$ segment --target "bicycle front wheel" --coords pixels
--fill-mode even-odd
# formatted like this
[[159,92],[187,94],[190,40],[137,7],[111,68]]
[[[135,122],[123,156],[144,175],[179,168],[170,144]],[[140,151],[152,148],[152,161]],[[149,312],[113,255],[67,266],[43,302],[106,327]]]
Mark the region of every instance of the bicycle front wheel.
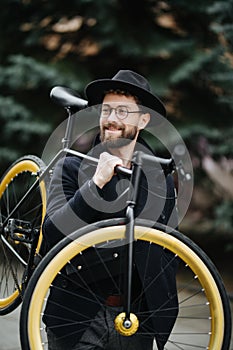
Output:
[[[215,267],[203,251],[184,235],[177,231],[166,233],[166,228],[161,225],[152,227],[150,222],[143,220],[138,220],[135,229],[135,243],[146,247],[147,256],[144,265],[144,274],[148,275],[146,270],[151,268],[151,259],[154,248],[161,256],[162,263],[157,274],[152,280],[148,281],[141,279],[140,289],[132,299],[132,310],[139,324],[134,332],[160,339],[166,339],[163,349],[199,349],[225,350],[229,349],[231,329],[231,316],[228,298],[222,281]],[[101,271],[101,276],[105,273],[114,286],[116,292],[122,293],[121,278],[116,277],[125,272],[124,259],[121,248],[125,243],[125,226],[120,219],[103,221],[79,230],[63,240],[54,247],[42,261],[30,280],[22,307],[20,321],[20,335],[22,348],[26,350],[38,350],[47,349],[47,336],[45,330],[44,320],[49,317],[55,320],[54,329],[50,326],[51,330],[55,332],[58,325],[56,324],[57,314],[49,314],[54,308],[47,308],[47,301],[59,291],[60,303],[55,299],[50,302],[61,310],[59,318],[60,323],[63,314],[67,337],[74,335],[78,338],[81,331],[91,323],[93,317],[88,318],[88,312],[80,305],[86,302],[94,308],[105,308],[107,298],[102,289],[106,287],[104,282],[97,283]],[[167,293],[167,300],[158,296],[155,291],[151,294],[155,301],[156,308],[149,308],[144,295],[150,293],[150,288],[159,291],[161,286],[161,280],[175,265],[178,266],[176,274],[177,294]],[[131,334],[118,322],[117,328],[111,331],[117,332],[121,328],[120,337],[127,338],[130,344]],[[167,335],[159,324],[170,322],[172,317],[174,325]],[[106,260],[106,249],[110,251],[112,256],[112,261]],[[119,308],[115,308],[116,320],[122,315]],[[177,306],[170,307],[172,299],[178,298]],[[58,332],[62,338],[62,327]],[[116,265],[121,269],[116,273]],[[120,261],[122,254],[123,266]],[[113,263],[118,259],[118,264]],[[101,336],[105,336],[104,331]],[[89,258],[95,256],[95,259]]]
[[[22,282],[28,280],[25,274],[25,270],[30,273],[31,266],[29,260],[32,253],[39,252],[42,236],[40,233],[41,225],[46,209],[46,190],[44,181],[39,182],[32,191],[28,191],[38,179],[40,170],[45,166],[42,160],[32,154],[21,158],[13,163],[3,176],[0,183],[0,219],[1,225],[0,248],[0,315],[5,315],[12,311],[21,303],[23,290],[22,286]],[[19,203],[26,194],[25,200],[20,205]],[[34,252],[31,251],[34,244]]]

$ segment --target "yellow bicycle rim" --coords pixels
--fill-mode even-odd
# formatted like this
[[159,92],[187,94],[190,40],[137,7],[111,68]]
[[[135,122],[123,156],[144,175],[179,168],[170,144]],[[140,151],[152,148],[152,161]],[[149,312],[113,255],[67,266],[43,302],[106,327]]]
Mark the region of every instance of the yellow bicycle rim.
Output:
[[[65,264],[75,256],[89,247],[110,240],[124,239],[125,231],[125,226],[113,226],[99,229],[86,234],[76,239],[59,252],[47,266],[39,278],[33,293],[29,309],[28,320],[28,332],[30,347],[33,350],[43,350],[40,329],[40,317],[44,299],[50,285],[58,273]],[[156,229],[140,226],[135,226],[135,238],[157,244],[168,249],[181,258],[191,267],[193,272],[197,275],[210,301],[211,327],[211,331],[208,349],[213,350],[220,350],[222,345],[224,334],[224,315],[221,297],[215,282],[210,272],[206,266],[196,253],[186,245],[174,237]]]

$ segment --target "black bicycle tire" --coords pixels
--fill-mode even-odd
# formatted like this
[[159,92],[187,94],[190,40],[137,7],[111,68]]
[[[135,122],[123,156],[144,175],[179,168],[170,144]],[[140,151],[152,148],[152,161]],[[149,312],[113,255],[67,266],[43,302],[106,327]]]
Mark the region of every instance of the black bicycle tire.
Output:
[[[61,250],[68,244],[75,239],[89,232],[103,227],[121,225],[125,223],[125,219],[120,218],[116,219],[104,220],[94,224],[90,225],[79,230],[66,237],[55,246],[50,251],[41,262],[35,271],[28,285],[22,306],[20,318],[20,337],[22,348],[26,350],[30,349],[27,332],[28,309],[30,304],[30,300],[36,283],[38,279],[47,265],[57,254]],[[231,331],[231,314],[228,295],[227,294],[221,277],[217,269],[213,263],[203,250],[189,238],[176,230],[172,230],[164,225],[159,224],[153,225],[153,223],[146,220],[136,220],[136,224],[140,226],[147,226],[155,228],[164,232],[167,232],[178,239],[194,251],[201,259],[211,272],[220,293],[224,312],[225,325],[224,332],[224,339],[222,347],[222,350],[228,350],[230,345]]]
[[[38,157],[34,155],[29,154],[19,158],[11,164],[1,177],[0,183],[2,183],[7,176],[11,171],[12,170],[21,163],[23,164],[24,162],[29,161],[33,162],[37,166],[39,171],[40,171],[45,168],[45,163]],[[23,289],[22,289],[20,294],[9,304],[2,308],[0,306],[0,316],[8,314],[13,311],[21,304],[22,300]],[[3,193],[2,191],[1,195],[1,197]]]

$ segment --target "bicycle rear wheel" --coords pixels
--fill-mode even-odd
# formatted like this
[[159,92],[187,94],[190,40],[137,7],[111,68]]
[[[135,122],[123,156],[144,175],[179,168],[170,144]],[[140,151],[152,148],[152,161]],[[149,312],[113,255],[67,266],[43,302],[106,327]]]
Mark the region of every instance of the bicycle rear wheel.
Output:
[[[147,336],[164,337],[168,338],[164,349],[171,350],[179,349],[190,350],[198,348],[216,350],[225,350],[229,349],[231,331],[231,316],[228,297],[221,279],[214,265],[202,250],[188,238],[177,231],[166,232],[166,227],[159,225],[152,227],[150,222],[143,220],[138,220],[135,229],[135,238],[137,243],[147,246],[146,268],[150,268],[151,252],[155,246],[163,252],[161,256],[163,260],[161,271],[148,283],[142,281],[142,290],[132,302],[132,309],[139,323],[139,328],[135,331]],[[64,314],[64,322],[68,336],[77,331],[77,336],[83,326],[91,324],[92,318],[88,319],[86,313],[80,314],[80,309],[75,309],[75,300],[86,301],[94,307],[104,308],[106,304],[103,294],[95,283],[101,265],[109,278],[115,284],[117,280],[113,261],[118,259],[118,266],[122,268],[120,247],[124,246],[125,240],[125,226],[122,219],[103,221],[79,230],[63,240],[54,247],[41,262],[29,282],[22,306],[20,320],[20,334],[22,349],[27,350],[36,350],[47,349],[47,338],[42,317],[56,317],[56,315],[48,315],[45,307],[49,296],[58,290],[63,293],[62,302],[58,304]],[[154,309],[145,308],[144,297],[145,289],[149,290],[152,284],[160,288],[160,282],[167,270],[179,262],[176,276],[178,303],[176,311],[169,308],[170,302],[176,295],[167,295],[167,301],[161,303]],[[146,321],[167,319],[174,316],[174,312],[178,314],[171,334],[160,334]],[[104,257],[103,249],[110,249],[112,256],[112,261],[107,261]],[[122,337],[127,338],[130,344],[130,336],[124,328],[123,323],[116,329],[123,328]],[[67,318],[67,300],[71,301],[70,318]],[[90,257],[90,249],[92,255],[95,254],[95,265]],[[116,320],[120,313],[116,308]],[[122,291],[122,285],[115,287]],[[69,283],[71,290],[66,288]],[[81,290],[80,283],[84,286]],[[72,274],[67,273],[72,270]]]
[[23,284],[27,281],[33,261],[29,257],[36,252],[39,252],[41,241],[40,227],[46,210],[46,190],[44,181],[38,182],[38,184],[27,196],[23,203],[19,205],[20,200],[22,199],[34,183],[38,180],[39,172],[45,165],[38,157],[31,155],[20,158],[10,166],[3,176],[0,183],[0,222],[1,226],[0,247],[0,315],[4,315],[14,310],[22,302]]

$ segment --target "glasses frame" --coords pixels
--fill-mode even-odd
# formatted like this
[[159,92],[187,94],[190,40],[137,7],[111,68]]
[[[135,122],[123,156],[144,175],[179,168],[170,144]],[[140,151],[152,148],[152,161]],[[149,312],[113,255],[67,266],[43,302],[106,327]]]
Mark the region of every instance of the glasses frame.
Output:
[[[110,107],[110,106],[105,104],[100,107],[100,116],[103,118],[109,118],[109,117],[111,114],[114,109],[114,111],[116,116],[119,120],[123,120],[127,118],[128,116],[128,114],[134,113],[138,113],[142,114],[145,112],[141,110],[135,111],[128,111],[127,106],[121,105],[114,108],[115,107]],[[127,114],[125,117],[119,117],[118,112],[117,114],[117,109],[122,107],[126,108]],[[109,110],[109,115],[107,116],[103,116],[102,113],[102,109],[104,106],[108,106]]]

